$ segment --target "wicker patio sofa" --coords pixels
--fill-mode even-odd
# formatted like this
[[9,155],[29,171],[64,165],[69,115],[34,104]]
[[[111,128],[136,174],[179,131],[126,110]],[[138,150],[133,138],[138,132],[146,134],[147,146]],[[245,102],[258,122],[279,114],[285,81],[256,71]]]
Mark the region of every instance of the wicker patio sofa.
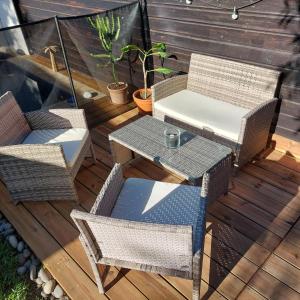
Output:
[[21,201],[73,200],[78,201],[77,195],[73,181],[81,165],[84,158],[90,153],[95,158],[90,136],[87,126],[84,111],[79,109],[52,109],[48,111],[36,111],[23,114],[12,93],[8,92],[0,97],[0,178],[6,186],[15,204]]
[[71,212],[71,216],[80,231],[80,240],[91,264],[100,293],[104,293],[103,279],[96,264],[110,265],[185,278],[193,280],[193,300],[199,300],[202,265],[204,236],[206,231],[206,208],[217,192],[216,186],[224,181],[228,180],[231,168],[231,156],[227,158],[218,163],[204,174],[201,187],[162,182],[147,179],[135,178],[124,179],[120,163],[115,165],[103,186],[89,214],[76,209]]
[[192,54],[188,74],[167,79],[152,86],[153,110],[153,116],[157,118],[177,125],[232,148],[235,154],[235,165],[240,167],[249,161],[266,147],[267,142],[277,100],[274,96],[280,72],[237,62],[198,54]]

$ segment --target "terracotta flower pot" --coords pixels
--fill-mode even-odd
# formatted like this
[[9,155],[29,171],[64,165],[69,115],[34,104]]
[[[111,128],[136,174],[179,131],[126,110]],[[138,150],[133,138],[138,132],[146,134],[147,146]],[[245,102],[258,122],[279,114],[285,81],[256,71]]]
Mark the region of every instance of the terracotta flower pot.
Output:
[[152,105],[151,88],[147,89],[147,94],[149,95],[147,99],[143,99],[140,94],[144,92],[144,89],[140,89],[135,91],[133,94],[133,98],[141,114],[151,114],[152,112]]
[[119,86],[114,83],[110,83],[107,87],[107,88],[109,92],[112,103],[117,104],[124,104],[128,103],[128,84],[123,82],[119,82]]

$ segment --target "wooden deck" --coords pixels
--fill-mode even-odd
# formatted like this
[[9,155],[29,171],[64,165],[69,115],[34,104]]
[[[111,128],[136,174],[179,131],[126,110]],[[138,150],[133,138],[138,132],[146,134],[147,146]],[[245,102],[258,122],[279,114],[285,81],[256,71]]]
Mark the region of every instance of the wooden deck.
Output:
[[[216,202],[209,209],[205,242],[202,290],[203,299],[300,299],[300,194],[299,190],[300,180],[300,163],[293,158],[278,151],[272,151],[265,159],[250,164],[243,168],[234,179],[229,194]],[[69,215],[74,207],[88,211],[91,207],[112,166],[112,162],[106,134],[138,117],[135,108],[98,126],[92,131],[98,162],[95,166],[89,159],[85,161],[76,179],[76,185],[81,202],[79,206],[71,202],[26,203],[15,206],[8,201],[8,195],[4,187],[0,185],[0,209],[71,297],[73,299],[180,299],[191,298],[191,281],[171,277],[111,267],[105,282],[107,293],[103,295],[98,294],[91,268],[78,239],[78,232]],[[125,170],[125,177],[140,177],[172,182],[181,182],[181,179],[145,160],[141,160]]]
[[[98,81],[91,77],[78,71],[71,69],[71,72],[77,98],[79,107],[84,109],[86,114],[88,124],[90,128],[95,126],[95,125],[108,120],[132,109],[136,107],[135,103],[132,101],[126,104],[117,105],[112,103],[109,96],[107,96],[107,89],[105,83]],[[63,91],[71,92],[69,79],[67,71],[64,66],[58,63],[58,72],[53,72],[51,66],[49,59],[36,55],[23,57],[28,60],[37,65],[34,69],[36,74],[46,81],[45,76],[55,78],[57,84]],[[89,91],[96,94],[90,102],[83,98],[84,91]]]

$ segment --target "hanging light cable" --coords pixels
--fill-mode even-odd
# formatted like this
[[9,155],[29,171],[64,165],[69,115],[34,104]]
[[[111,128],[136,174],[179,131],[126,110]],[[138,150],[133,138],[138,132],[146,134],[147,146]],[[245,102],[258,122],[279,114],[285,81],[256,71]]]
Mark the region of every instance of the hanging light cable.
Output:
[[210,6],[217,8],[221,8],[231,10],[233,9],[231,16],[233,20],[237,20],[239,17],[239,12],[240,10],[251,6],[263,1],[264,0],[252,0],[248,1],[251,3],[240,6],[237,6],[236,4],[236,0],[233,0],[233,7],[223,6],[222,5],[220,2],[220,0],[216,0],[216,2],[219,4],[212,4],[211,1],[199,0],[204,3],[205,3]]

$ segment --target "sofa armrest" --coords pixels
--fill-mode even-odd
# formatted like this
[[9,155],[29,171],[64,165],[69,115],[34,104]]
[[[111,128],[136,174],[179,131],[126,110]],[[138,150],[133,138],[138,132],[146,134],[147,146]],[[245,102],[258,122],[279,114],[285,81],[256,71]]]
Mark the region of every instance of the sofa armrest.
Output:
[[274,97],[273,99],[259,105],[253,109],[244,116],[242,120],[240,132],[238,141],[239,149],[237,149],[237,158],[240,167],[247,162],[266,147],[270,130],[271,123],[274,116],[275,109],[278,99]]
[[185,75],[175,76],[157,83],[151,87],[152,91],[152,98],[153,102],[157,101],[173,94],[187,88],[187,82],[188,76],[187,74]]
[[121,190],[123,186],[124,181],[121,164],[115,164],[113,168],[105,182],[92,208],[91,209],[90,213],[98,215],[110,217],[113,208]]
[[63,151],[61,145],[52,144],[44,145],[24,145],[16,145],[0,147],[0,176],[7,187],[15,203],[22,201],[62,200],[77,200],[77,196],[69,170],[67,167]]
[[76,128],[88,128],[87,125],[84,110],[82,109],[52,109],[48,111],[36,111],[25,113],[25,116],[30,126],[33,130],[40,129],[53,129]]

